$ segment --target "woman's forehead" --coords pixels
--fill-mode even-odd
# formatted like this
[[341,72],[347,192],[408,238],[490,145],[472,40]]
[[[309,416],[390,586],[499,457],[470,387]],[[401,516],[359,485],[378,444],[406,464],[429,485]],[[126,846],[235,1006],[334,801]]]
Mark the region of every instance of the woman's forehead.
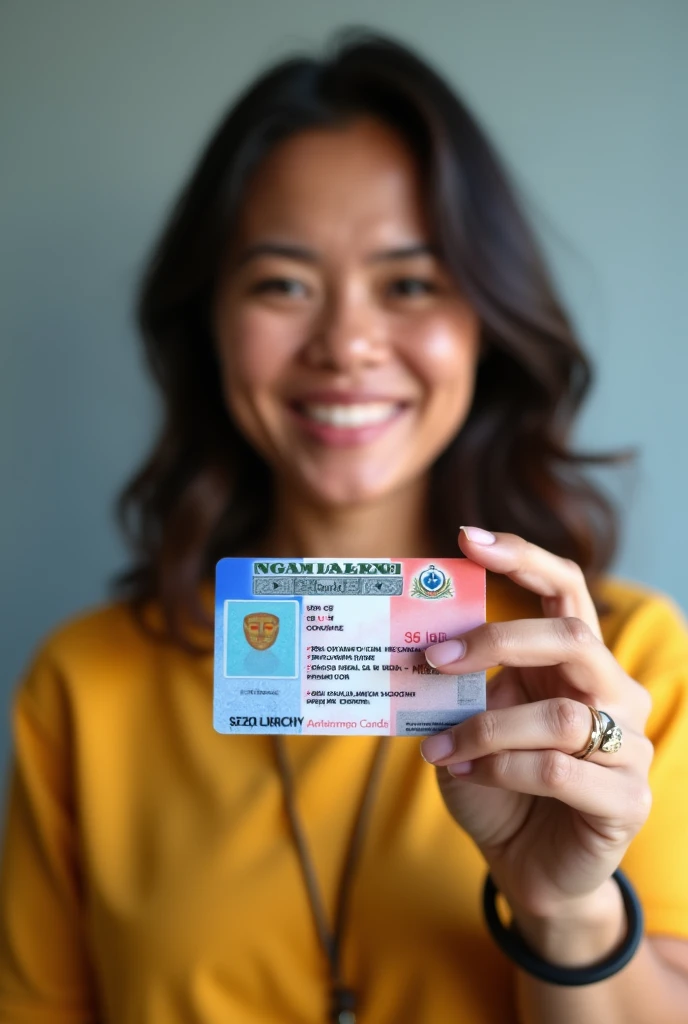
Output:
[[351,245],[369,250],[417,245],[426,241],[427,234],[419,176],[414,157],[401,138],[383,124],[370,120],[359,120],[341,128],[312,130],[295,135],[276,148],[257,171],[244,199],[239,236],[242,247],[268,241],[309,245],[314,249]]

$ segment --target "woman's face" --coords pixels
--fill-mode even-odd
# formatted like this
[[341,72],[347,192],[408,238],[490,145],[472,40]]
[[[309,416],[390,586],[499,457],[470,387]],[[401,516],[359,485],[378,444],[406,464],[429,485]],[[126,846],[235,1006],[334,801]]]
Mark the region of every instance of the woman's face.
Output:
[[215,305],[215,333],[227,406],[238,427],[272,467],[282,483],[324,506],[348,506],[380,499],[422,477],[461,426],[470,408],[479,346],[479,322],[434,254],[422,202],[418,171],[403,141],[381,123],[363,118],[339,130],[308,130],[280,144],[259,168],[247,191],[235,247]]

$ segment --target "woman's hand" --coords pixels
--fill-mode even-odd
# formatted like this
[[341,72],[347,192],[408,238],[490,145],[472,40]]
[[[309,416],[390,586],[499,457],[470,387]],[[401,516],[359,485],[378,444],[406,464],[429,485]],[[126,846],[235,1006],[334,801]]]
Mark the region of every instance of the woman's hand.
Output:
[[[423,757],[437,765],[440,788],[449,811],[480,847],[497,885],[516,913],[538,920],[572,919],[599,898],[628,846],[648,815],[651,799],[647,778],[653,750],[643,731],[651,707],[648,692],[626,674],[603,643],[597,614],[580,568],[515,536],[462,528],[459,544],[466,557],[540,595],[545,618],[482,625],[459,638],[437,645],[427,650],[428,662],[444,673],[460,674],[504,666],[487,687],[487,710],[422,743]],[[617,754],[598,752],[587,761],[572,756],[587,746],[592,723],[588,704],[607,712],[623,730],[623,743]]]

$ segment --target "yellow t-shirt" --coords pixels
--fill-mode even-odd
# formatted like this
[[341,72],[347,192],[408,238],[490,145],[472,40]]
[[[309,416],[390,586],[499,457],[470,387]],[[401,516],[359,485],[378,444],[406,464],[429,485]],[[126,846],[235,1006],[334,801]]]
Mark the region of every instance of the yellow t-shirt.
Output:
[[[286,818],[270,738],[218,735],[211,725],[212,669],[210,656],[198,659],[144,638],[121,605],[110,605],[62,627],[44,645],[17,693],[14,717],[15,755],[0,885],[0,1020],[20,1024],[256,1024],[320,1024],[328,1018],[327,973]],[[421,760],[415,739],[394,739],[355,881],[343,953],[345,979],[361,994],[360,1020],[376,1024],[514,1021],[513,968],[492,943],[481,919],[480,899],[485,866],[471,840],[451,821],[438,794],[434,770]],[[651,776],[655,799],[650,818],[623,862],[644,903],[648,931],[688,937],[688,638],[679,615],[667,599],[611,581],[603,592],[613,609],[603,619],[606,641],[624,668],[652,691],[654,707],[648,730],[657,748]],[[344,850],[376,741],[367,737],[287,737],[296,778],[297,798],[329,913],[333,910]],[[500,579],[489,580],[488,617],[494,621],[539,614],[537,600]]]

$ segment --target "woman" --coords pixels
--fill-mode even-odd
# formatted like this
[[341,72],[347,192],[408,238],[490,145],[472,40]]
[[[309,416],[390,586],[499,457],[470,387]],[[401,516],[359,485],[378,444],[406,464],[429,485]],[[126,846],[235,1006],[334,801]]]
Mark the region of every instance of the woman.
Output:
[[[680,617],[665,599],[604,578],[614,539],[614,517],[567,446],[573,416],[587,389],[589,370],[500,164],[475,121],[435,73],[405,49],[380,38],[353,37],[324,60],[296,59],[276,67],[252,86],[222,122],[177,203],[143,281],[139,315],[149,362],[164,399],[163,428],[154,450],[123,496],[122,511],[135,556],[118,601],[62,627],[45,643],[17,693],[14,721],[16,752],[2,874],[1,1018],[15,1022],[350,1021],[486,1022],[679,1021],[688,1003],[688,886],[682,869],[688,818],[679,779],[686,776],[688,643]],[[422,761],[414,740],[389,741],[383,764],[376,738],[221,736],[211,730],[211,611],[213,566],[221,556],[447,556],[460,552],[488,570],[488,625],[429,649],[428,661],[448,673],[501,669],[488,683],[488,711],[422,742]],[[478,903],[487,871],[511,911],[514,939],[506,956],[490,936]],[[632,892],[643,905],[647,936],[633,938],[640,920]]]

